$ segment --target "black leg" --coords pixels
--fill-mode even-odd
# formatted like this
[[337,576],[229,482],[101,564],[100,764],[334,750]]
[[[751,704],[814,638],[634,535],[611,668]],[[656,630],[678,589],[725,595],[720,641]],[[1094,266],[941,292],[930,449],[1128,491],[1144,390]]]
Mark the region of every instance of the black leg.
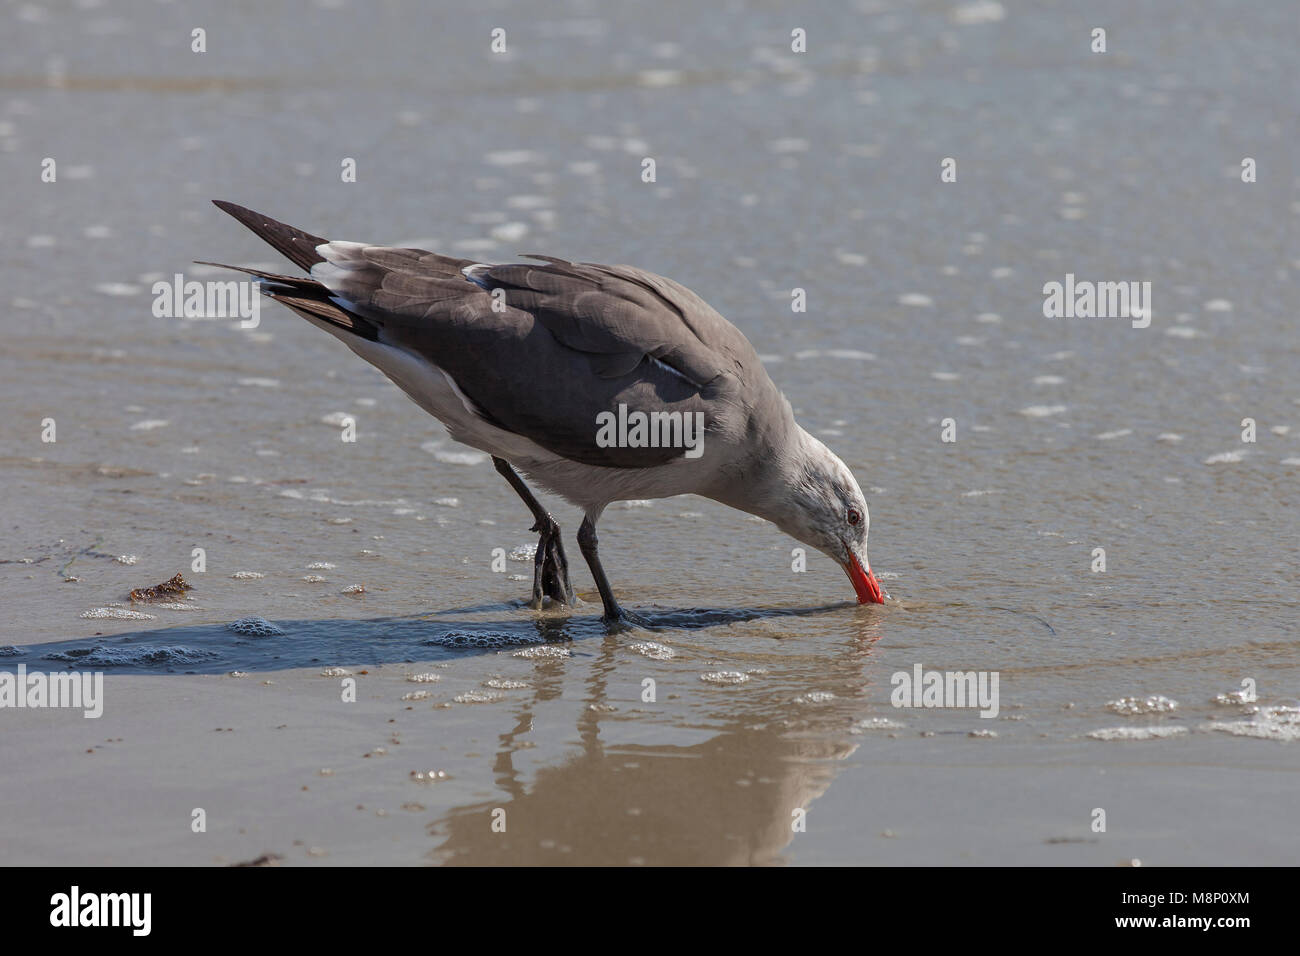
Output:
[[620,608],[615,599],[610,585],[598,555],[598,540],[595,528],[595,523],[590,516],[586,516],[581,524],[577,537],[580,549],[594,578],[604,606],[603,620],[608,624],[622,624],[638,626],[649,626],[646,621]]
[[567,561],[564,552],[560,528],[551,515],[544,509],[519,476],[506,460],[493,456],[494,467],[508,482],[524,502],[534,516],[535,522],[530,530],[539,533],[539,541],[535,557],[532,606],[541,607],[543,595],[563,604],[574,604],[574,593],[570,582]]

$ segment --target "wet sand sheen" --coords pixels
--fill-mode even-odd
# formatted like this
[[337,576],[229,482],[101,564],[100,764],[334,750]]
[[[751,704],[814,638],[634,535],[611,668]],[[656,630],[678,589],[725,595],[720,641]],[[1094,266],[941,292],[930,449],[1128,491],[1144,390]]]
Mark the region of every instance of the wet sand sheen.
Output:
[[[184,10],[118,11],[114,45],[86,44],[60,87],[48,79],[56,29],[78,38],[93,20],[51,10],[26,30],[0,89],[0,147],[36,169],[47,152],[59,159],[59,183],[15,190],[3,233],[12,246],[0,432],[1,669],[103,668],[105,715],[6,709],[5,742],[25,773],[5,775],[0,797],[31,823],[0,834],[0,855],[15,863],[235,863],[273,852],[287,864],[404,863],[1171,863],[1294,862],[1290,820],[1296,770],[1296,523],[1288,517],[1300,453],[1300,395],[1295,391],[1293,201],[1285,176],[1234,179],[1238,152],[1276,170],[1284,150],[1278,72],[1298,40],[1287,4],[1216,5],[1178,37],[1151,11],[1112,11],[1143,56],[1118,69],[1065,52],[1059,12],[1012,6],[993,24],[901,4],[834,17],[814,5],[728,17],[628,10],[626,22],[560,3],[516,58],[496,61],[455,31],[435,40],[348,2],[286,49],[276,11],[211,12],[209,34],[236,29],[249,45],[221,50],[223,79],[197,76],[189,51],[156,37],[189,35]],[[658,627],[611,639],[585,568],[573,570],[585,606],[572,613],[527,611],[531,520],[481,455],[458,446],[378,374],[290,313],[267,307],[258,328],[153,316],[150,285],[217,253],[266,260],[255,239],[242,246],[205,202],[222,194],[341,239],[401,242],[497,261],[531,250],[646,266],[691,286],[746,332],[808,431],[825,437],[859,477],[872,509],[872,560],[893,601],[858,609],[841,571],[816,553],[795,573],[791,539],[709,501],[670,499],[609,509],[601,552],[622,600]],[[1068,274],[1152,281],[1151,326],[1043,318],[1041,287]],[[1000,712],[892,707],[893,676],[923,669],[999,672]],[[195,588],[173,606],[131,603],[128,593],[181,573]],[[371,65],[362,83],[330,71],[342,38]],[[804,59],[785,53],[791,16],[817,41]],[[940,188],[935,166],[957,150],[959,181]],[[1093,835],[1088,811],[1101,804],[1121,825]],[[185,825],[193,806],[210,811],[206,842]],[[1230,15],[1243,25],[1228,45],[1211,28]],[[577,515],[550,500],[571,547]],[[358,158],[358,182],[339,184],[340,157]],[[642,157],[658,159],[658,182],[639,181]],[[789,311],[793,286],[808,291],[808,313]],[[1259,422],[1257,442],[1240,441],[1244,416]],[[58,422],[57,442],[39,441],[44,418]],[[1233,698],[1250,678],[1259,699]]]

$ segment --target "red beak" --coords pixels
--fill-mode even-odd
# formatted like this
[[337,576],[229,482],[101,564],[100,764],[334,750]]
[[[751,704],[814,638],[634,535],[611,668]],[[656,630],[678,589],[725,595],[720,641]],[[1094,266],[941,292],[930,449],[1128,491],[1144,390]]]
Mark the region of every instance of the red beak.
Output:
[[850,551],[850,561],[846,571],[856,592],[859,604],[873,603],[884,604],[884,599],[882,590],[875,576],[869,567],[864,568],[855,555]]

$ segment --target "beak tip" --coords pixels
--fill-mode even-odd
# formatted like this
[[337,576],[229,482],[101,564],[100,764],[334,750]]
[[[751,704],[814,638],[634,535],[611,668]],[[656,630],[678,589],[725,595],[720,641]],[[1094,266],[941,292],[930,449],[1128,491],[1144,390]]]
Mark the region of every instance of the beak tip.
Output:
[[851,554],[849,563],[846,570],[857,595],[859,604],[884,604],[884,593],[876,577],[869,567],[864,567],[858,560],[856,556]]

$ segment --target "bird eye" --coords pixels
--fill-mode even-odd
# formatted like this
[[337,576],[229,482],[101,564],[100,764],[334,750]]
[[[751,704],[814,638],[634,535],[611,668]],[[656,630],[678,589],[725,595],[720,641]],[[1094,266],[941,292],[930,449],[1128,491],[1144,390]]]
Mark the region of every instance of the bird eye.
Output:
[[855,526],[859,524],[861,520],[861,514],[856,508],[850,508],[847,513],[847,520],[850,525]]

